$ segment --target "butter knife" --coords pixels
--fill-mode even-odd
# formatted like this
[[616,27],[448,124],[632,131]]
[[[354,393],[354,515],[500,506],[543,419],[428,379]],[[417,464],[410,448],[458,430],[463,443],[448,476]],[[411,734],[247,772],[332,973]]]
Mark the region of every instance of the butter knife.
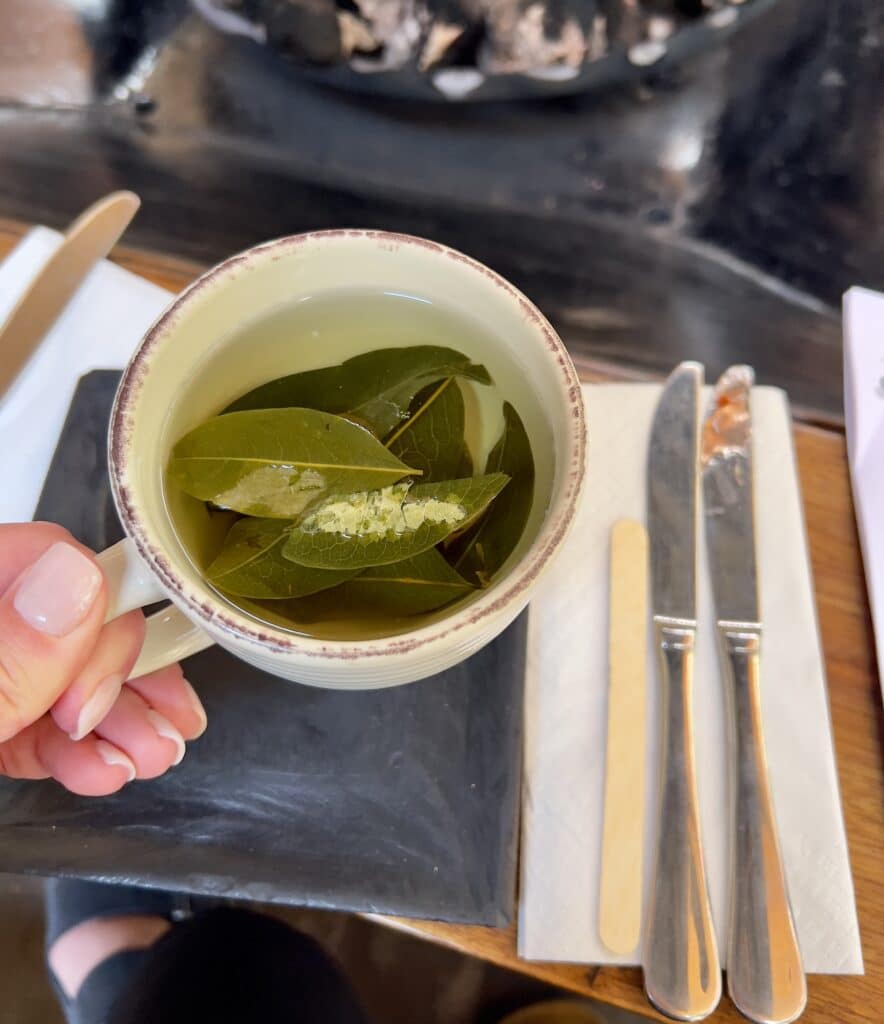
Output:
[[663,1013],[678,1020],[699,1020],[713,1012],[721,997],[721,971],[707,891],[698,814],[692,727],[692,683],[696,622],[696,564],[699,499],[699,417],[703,367],[688,361],[678,366],[666,383],[654,417],[648,453],[647,475],[652,607],[661,686],[662,753],[658,810],[658,838],[647,913],[644,953],[644,986],[650,1002]]
[[140,206],[140,199],[132,192],[122,191],[108,195],[91,206],[72,223],[61,242],[0,327],[0,400],[4,396],[34,350],[53,324],[93,266],[108,254],[128,226]]
[[718,381],[703,426],[701,455],[706,537],[716,609],[717,630],[731,712],[733,846],[731,856],[731,902],[727,962],[728,991],[735,1005],[745,1016],[759,1024],[785,1024],[799,1018],[807,1001],[806,983],[785,883],[769,782],[761,718],[759,661],[762,629],[757,583],[754,519],[750,393],[754,377],[751,367],[733,366]]

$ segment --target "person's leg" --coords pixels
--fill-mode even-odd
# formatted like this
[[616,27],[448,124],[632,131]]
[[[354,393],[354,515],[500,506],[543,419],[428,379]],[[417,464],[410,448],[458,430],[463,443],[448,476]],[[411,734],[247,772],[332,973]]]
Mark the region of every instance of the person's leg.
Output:
[[87,920],[65,931],[52,945],[47,953],[48,964],[67,999],[75,999],[87,977],[103,962],[118,953],[146,950],[171,927],[168,921],[158,917],[142,916],[128,916]]
[[365,1019],[346,981],[318,944],[273,918],[245,910],[226,907],[203,911],[190,919],[170,925],[171,913],[188,899],[157,891],[54,879],[47,884],[47,960],[69,1024],[173,1024],[205,1020],[218,1024],[228,1021],[260,1020],[264,1024],[365,1024]]
[[159,940],[142,962],[126,991],[121,993],[109,1017],[109,1024],[191,1024],[198,1019],[218,1024],[256,1020],[266,1024],[363,1024],[366,1020],[345,978],[316,942],[276,919],[243,909],[224,907],[202,913],[177,925]]
[[47,882],[45,892],[46,918],[46,956],[50,975],[69,1024],[95,1024],[105,1020],[117,993],[126,986],[148,948],[170,928],[170,917],[176,902],[176,896],[164,892],[64,879],[52,879]]

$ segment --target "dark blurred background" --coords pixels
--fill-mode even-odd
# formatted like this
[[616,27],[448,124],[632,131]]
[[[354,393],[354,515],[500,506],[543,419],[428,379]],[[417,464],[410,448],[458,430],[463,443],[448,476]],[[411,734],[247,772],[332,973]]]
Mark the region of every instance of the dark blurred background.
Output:
[[840,295],[850,283],[884,287],[884,4],[879,0],[750,0],[738,6],[741,20],[697,37],[691,46],[641,70],[620,57],[606,61],[607,74],[576,83],[571,96],[448,104],[420,93],[399,99],[323,84],[324,73],[308,73],[251,39],[224,35],[194,12],[186,0],[0,0],[0,216],[60,225],[99,194],[121,186],[135,189],[146,202],[126,242],[209,262],[270,236],[329,226],[372,226],[426,235],[469,252],[516,282],[551,318],[578,359],[597,359],[636,375],[662,373],[681,357],[702,358],[711,376],[734,359],[754,362],[762,382],[786,385],[805,416],[831,423],[841,417]]

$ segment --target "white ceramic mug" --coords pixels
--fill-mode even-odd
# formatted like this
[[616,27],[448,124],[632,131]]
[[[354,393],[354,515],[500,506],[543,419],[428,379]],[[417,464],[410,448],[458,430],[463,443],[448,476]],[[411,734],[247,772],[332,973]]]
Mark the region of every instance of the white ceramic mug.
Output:
[[[580,383],[563,344],[539,311],[515,288],[486,267],[451,249],[422,239],[374,231],[343,230],[312,233],[275,240],[231,258],[201,276],[176,299],[147,333],[124,373],[114,402],[109,437],[109,466],[115,504],[128,538],[99,556],[111,590],[109,618],[168,597],[173,605],[149,618],[147,637],[133,676],[150,671],[217,643],[246,662],[280,677],[316,686],[346,689],[378,688],[412,681],[437,673],[468,657],[498,635],[526,605],[541,574],[559,548],[574,515],[584,475],[586,432]],[[337,290],[343,286],[414,295],[460,309],[481,322],[495,346],[482,357],[496,382],[522,373],[531,384],[529,401],[518,404],[536,460],[535,504],[520,543],[491,586],[465,602],[414,629],[379,639],[332,641],[301,635],[258,619],[224,599],[203,580],[178,539],[163,499],[163,473],[171,448],[178,438],[248,389],[275,377],[322,364],[322,353],[304,351],[293,363],[291,349],[257,354],[246,379],[212,371],[213,348],[238,323],[270,312],[287,303]]]

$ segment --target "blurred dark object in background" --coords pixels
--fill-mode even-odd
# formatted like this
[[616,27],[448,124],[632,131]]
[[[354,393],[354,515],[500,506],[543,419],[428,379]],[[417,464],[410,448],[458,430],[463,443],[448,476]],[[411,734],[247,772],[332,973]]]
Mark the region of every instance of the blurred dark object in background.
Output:
[[[677,60],[712,43],[715,36],[768,5],[772,0],[190,0],[196,10],[219,31],[248,38],[290,60],[314,68],[314,77],[359,91],[402,97],[460,100],[517,99],[578,93],[607,82],[635,79],[635,71],[659,63],[666,55]],[[332,77],[315,70],[321,65],[346,65]]]
[[[583,63],[580,74],[603,76],[574,93],[573,83],[530,78],[534,90],[572,88],[572,96],[462,104],[442,102],[430,76],[416,67],[359,75],[346,63],[315,68],[285,58],[254,39],[220,32],[196,13],[188,0],[0,0],[0,215],[61,225],[102,193],[125,186],[140,192],[145,203],[126,240],[209,263],[265,238],[325,227],[376,227],[425,235],[467,251],[513,280],[548,314],[576,358],[615,363],[621,373],[660,374],[683,357],[703,359],[711,377],[734,361],[754,363],[761,382],[784,385],[807,415],[829,423],[841,418],[840,294],[851,283],[884,289],[884,6],[880,0],[757,0],[711,12],[678,30],[660,61],[638,68],[621,49]],[[409,98],[354,93],[354,83],[379,82],[383,74],[400,75]],[[487,75],[481,89],[529,81],[529,75]],[[674,41],[697,30],[703,44],[681,55]],[[730,26],[709,25],[721,12],[739,14]]]

